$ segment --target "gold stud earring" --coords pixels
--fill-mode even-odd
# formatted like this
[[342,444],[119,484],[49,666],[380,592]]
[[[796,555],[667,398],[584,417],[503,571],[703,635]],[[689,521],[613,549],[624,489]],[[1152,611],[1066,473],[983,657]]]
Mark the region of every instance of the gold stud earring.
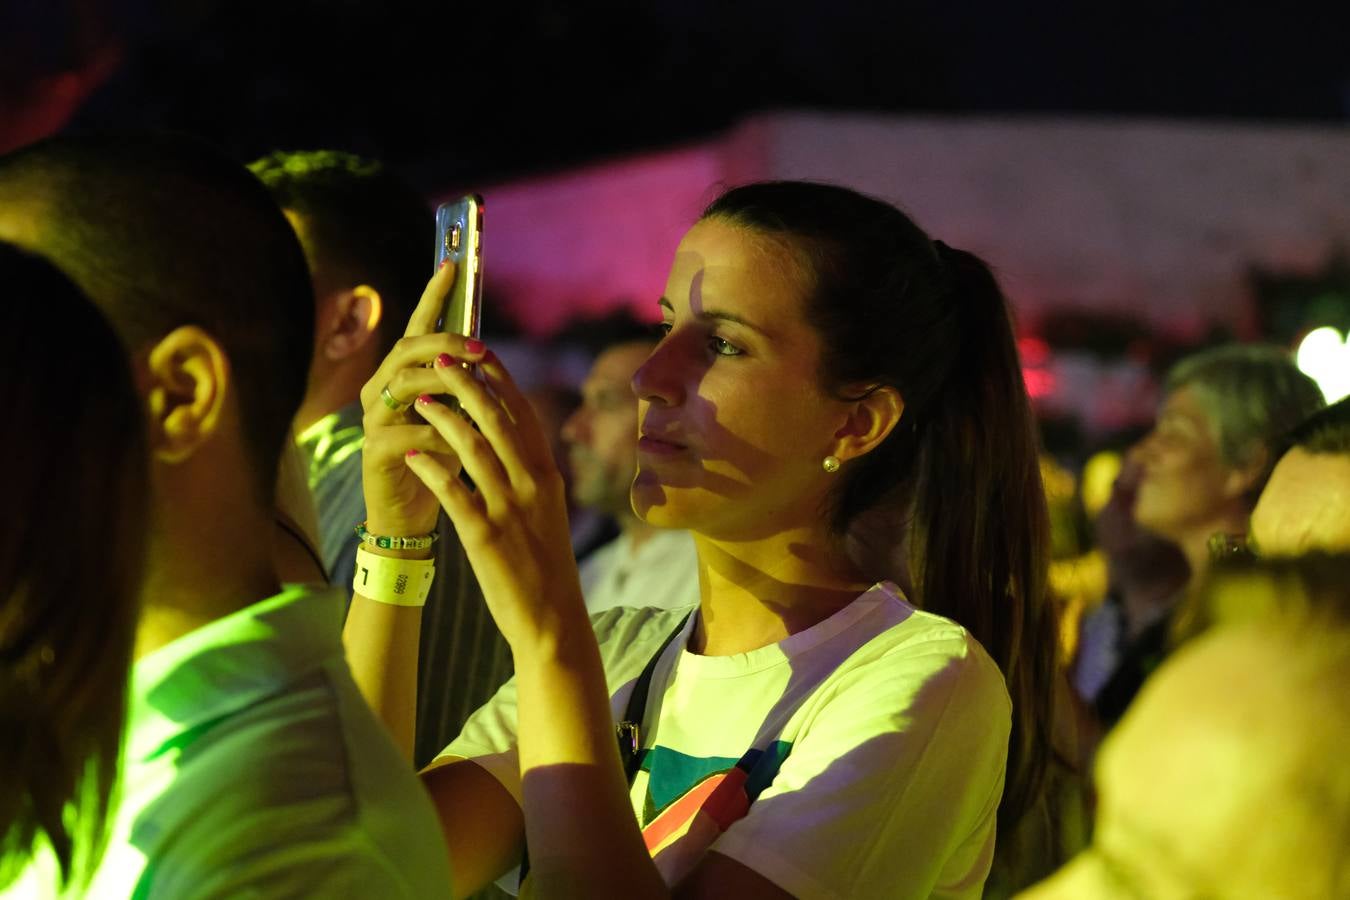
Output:
[[824,458],[822,465],[824,469],[827,473],[834,473],[839,469],[841,464],[839,459],[835,456],[829,455]]

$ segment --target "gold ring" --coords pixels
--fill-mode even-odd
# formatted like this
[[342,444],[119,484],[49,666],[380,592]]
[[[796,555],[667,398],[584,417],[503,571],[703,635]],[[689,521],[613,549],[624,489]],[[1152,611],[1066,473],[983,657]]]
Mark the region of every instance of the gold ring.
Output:
[[400,412],[408,407],[408,403],[399,400],[393,396],[387,384],[381,391],[380,396],[385,405],[391,410],[395,412]]

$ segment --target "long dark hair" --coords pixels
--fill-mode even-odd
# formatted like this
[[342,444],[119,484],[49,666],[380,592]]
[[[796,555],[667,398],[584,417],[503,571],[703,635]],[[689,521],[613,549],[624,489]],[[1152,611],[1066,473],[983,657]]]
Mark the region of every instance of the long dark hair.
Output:
[[1038,440],[1018,357],[1008,305],[989,268],[974,255],[931,240],[914,222],[893,206],[841,187],[803,182],[769,182],[734,188],[715,200],[702,214],[779,240],[810,274],[806,315],[823,339],[820,381],[841,397],[856,397],[859,386],[886,385],[897,389],[905,404],[900,422],[878,448],[843,468],[827,509],[833,532],[842,538],[863,514],[889,503],[908,512],[909,579],[921,607],[961,623],[987,650],[1002,670],[1014,705],[1005,793],[999,812],[999,834],[1007,833],[1038,800],[1049,758],[1055,668],[1053,612],[1048,598],[1049,524],[1038,463]]
[[46,262],[0,242],[0,279],[8,292],[4,327],[0,329],[0,380],[7,392],[4,464],[0,466],[0,496],[5,500],[8,523],[0,535],[0,772],[0,890],[24,867],[40,834],[53,850],[66,883],[89,875],[100,854],[119,766],[125,704],[147,531],[148,485],[144,425],[127,354],[109,324],[71,282]]

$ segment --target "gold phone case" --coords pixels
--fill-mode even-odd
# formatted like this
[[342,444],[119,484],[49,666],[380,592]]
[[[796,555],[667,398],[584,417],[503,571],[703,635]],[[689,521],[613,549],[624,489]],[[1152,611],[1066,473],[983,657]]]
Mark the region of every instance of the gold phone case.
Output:
[[470,195],[442,205],[436,211],[436,267],[449,258],[456,266],[455,283],[448,295],[436,329],[478,338],[481,300],[483,201],[479,195]]

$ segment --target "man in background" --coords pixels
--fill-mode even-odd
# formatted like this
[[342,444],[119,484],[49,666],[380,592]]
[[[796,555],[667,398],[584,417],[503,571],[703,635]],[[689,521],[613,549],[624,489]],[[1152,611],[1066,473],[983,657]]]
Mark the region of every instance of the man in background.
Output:
[[633,375],[651,353],[656,341],[650,329],[633,322],[626,337],[618,339],[598,355],[581,389],[582,403],[563,424],[562,437],[567,446],[571,472],[572,500],[579,506],[595,509],[615,518],[620,535],[597,549],[581,563],[580,573],[587,609],[593,614],[615,606],[675,608],[697,606],[699,599],[697,558],[692,538],[686,531],[655,528],[638,519],[631,506],[630,490],[637,468],[638,415],[636,398],[630,385]]
[[[120,137],[57,138],[0,159],[0,237],[51,258],[106,314],[131,353],[146,414],[151,476],[149,535],[117,810],[107,850],[86,897],[280,896],[384,896],[417,898],[445,894],[449,874],[434,812],[422,788],[355,686],[341,643],[343,595],[335,589],[281,584],[272,550],[278,465],[305,388],[314,320],[307,266],[291,228],[264,189],[243,168],[192,140]],[[50,871],[40,860],[21,876],[18,895],[58,896]],[[52,452],[98,452],[95,440]],[[53,364],[81,366],[54,350]],[[91,391],[100,373],[88,372]]]
[[[435,226],[432,212],[420,195],[378,162],[335,150],[272,153],[250,164],[291,223],[303,249],[314,285],[315,332],[307,391],[293,423],[317,509],[323,561],[331,583],[350,596],[358,540],[354,527],[365,519],[362,474],[363,429],[360,390],[402,334],[432,268]],[[421,766],[456,736],[465,719],[511,676],[510,652],[491,619],[458,540],[443,516],[436,554],[436,577],[424,610],[419,661],[418,723],[414,761]]]
[[349,588],[358,541],[353,528],[365,518],[361,481],[362,411],[358,394],[401,333],[422,291],[431,256],[434,231],[432,215],[424,200],[376,162],[334,150],[297,153],[275,153],[251,163],[250,168],[271,192],[298,235],[314,282],[315,336],[307,390],[293,424],[308,465],[308,478],[318,508],[322,558],[332,583]]

